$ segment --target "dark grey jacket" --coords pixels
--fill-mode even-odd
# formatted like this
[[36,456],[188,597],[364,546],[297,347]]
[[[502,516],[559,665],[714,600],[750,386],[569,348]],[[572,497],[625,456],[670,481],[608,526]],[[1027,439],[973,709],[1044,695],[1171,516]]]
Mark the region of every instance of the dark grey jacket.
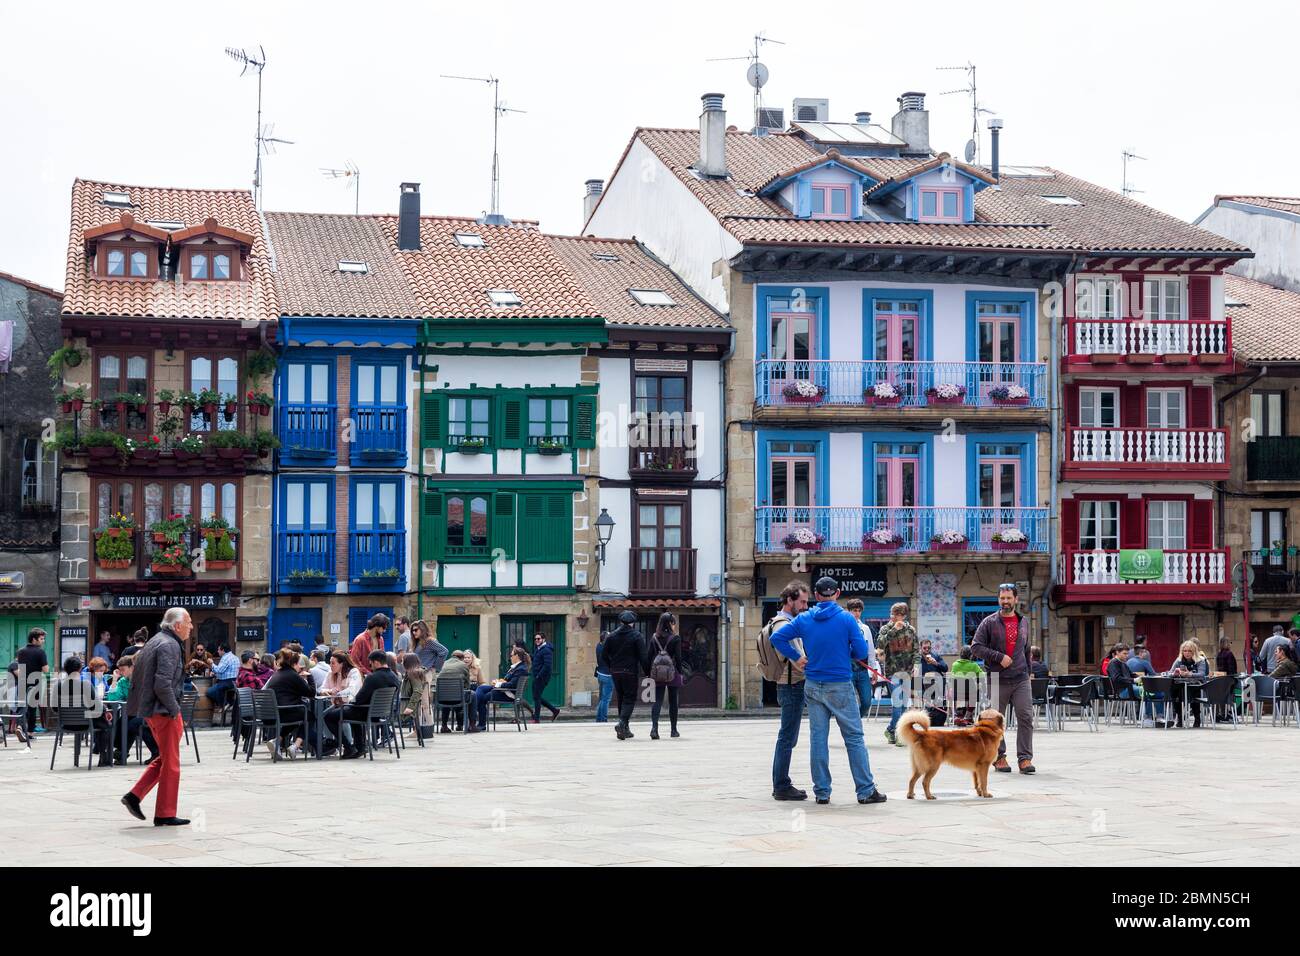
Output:
[[136,654],[127,707],[127,714],[144,718],[160,715],[175,717],[180,714],[179,698],[184,678],[184,653],[181,641],[169,628],[164,627]]
[[1018,615],[1019,621],[1018,637],[1010,666],[1003,668],[1001,662],[1006,653],[1006,632],[998,611],[988,616],[979,624],[971,644],[972,656],[984,663],[989,672],[999,672],[1002,680],[1015,681],[1027,679],[1030,675],[1029,656],[1030,643],[1026,618]]

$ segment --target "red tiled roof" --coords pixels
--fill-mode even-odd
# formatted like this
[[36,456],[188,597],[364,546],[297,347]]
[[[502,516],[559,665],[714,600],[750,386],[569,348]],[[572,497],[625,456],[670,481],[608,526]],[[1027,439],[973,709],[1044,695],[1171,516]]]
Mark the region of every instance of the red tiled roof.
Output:
[[[1231,318],[1233,346],[1247,361],[1300,361],[1300,293],[1291,291],[1232,274],[1225,274],[1226,314]],[[1244,304],[1233,305],[1234,301]]]
[[0,280],[9,281],[23,286],[34,291],[60,298],[62,297],[62,293],[57,290],[44,286],[34,282],[4,271],[0,271]]
[[599,600],[593,600],[592,604],[593,610],[624,610],[657,609],[710,610],[720,609],[721,601],[717,598],[704,597],[689,599],[632,599],[628,598]]
[[[63,314],[74,315],[274,321],[278,313],[261,222],[249,190],[205,190],[131,186],[78,179],[73,183],[71,226],[69,236]],[[209,218],[252,239],[252,247],[240,280],[219,282],[111,280],[92,275],[93,263],[86,253],[85,232],[120,222],[124,211],[131,213],[139,232],[147,220],[180,222],[185,226],[201,225]],[[128,193],[132,202],[129,209],[104,204],[101,197],[105,191]]]
[[[695,295],[671,270],[634,240],[611,240],[586,237],[563,237],[549,236],[551,246],[574,274],[607,322],[617,326],[729,329],[725,318]],[[630,293],[629,289],[656,289],[665,291],[676,304],[672,306],[640,305]]]
[[[698,162],[699,132],[693,129],[640,129],[635,132],[632,143],[639,140],[742,242],[803,243],[913,247],[965,247],[978,235],[981,248],[1070,253],[1091,252],[1213,252],[1234,255],[1249,254],[1247,248],[1114,192],[1053,169],[1045,169],[1046,175],[1030,177],[1003,176],[997,187],[980,190],[975,199],[977,224],[902,224],[871,221],[800,220],[774,200],[755,195],[761,186],[784,172],[823,156],[796,134],[782,133],[760,136],[734,130],[726,134],[726,157],[729,174],[727,179],[700,179],[691,169]],[[896,178],[913,173],[938,159],[922,161],[855,156],[855,162],[876,178]],[[1067,195],[1081,205],[1058,205],[1042,200],[1047,195]],[[980,228],[1003,227],[1001,235],[984,232]]]
[[1228,201],[1286,212],[1300,216],[1300,198],[1234,195],[1217,195],[1215,199],[1215,205],[1222,201]]

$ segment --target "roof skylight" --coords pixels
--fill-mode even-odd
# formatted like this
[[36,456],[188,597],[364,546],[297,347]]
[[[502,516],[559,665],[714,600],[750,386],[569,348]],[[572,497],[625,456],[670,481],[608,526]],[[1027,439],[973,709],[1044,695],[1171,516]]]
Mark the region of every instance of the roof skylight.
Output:
[[102,201],[105,205],[116,206],[131,206],[132,204],[129,193],[122,191],[113,191],[105,190],[102,195]]
[[657,289],[630,289],[629,291],[638,304],[650,306],[672,306],[676,304],[673,300],[665,291]]
[[1074,206],[1082,206],[1083,203],[1071,197],[1063,195],[1044,195],[1039,198],[1048,203],[1057,205]]
[[357,260],[338,260],[338,272],[362,274],[369,273],[368,265],[366,262]]
[[467,248],[483,248],[486,244],[481,235],[473,233],[457,232],[454,235],[456,241],[459,246]]
[[521,305],[521,300],[517,294],[512,290],[506,289],[491,289],[487,292],[493,305],[500,307],[511,307]]

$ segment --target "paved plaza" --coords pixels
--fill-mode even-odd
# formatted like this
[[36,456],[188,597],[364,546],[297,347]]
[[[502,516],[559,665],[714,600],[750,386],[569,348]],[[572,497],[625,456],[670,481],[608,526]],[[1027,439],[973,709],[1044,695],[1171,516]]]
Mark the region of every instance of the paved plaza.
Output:
[[[974,798],[968,773],[945,767],[933,782],[938,801],[903,800],[909,774],[906,750],[885,745],[878,719],[866,729],[872,767],[889,803],[865,808],[856,803],[839,734],[832,732],[833,804],[777,803],[770,799],[770,762],[777,723],[769,719],[683,720],[679,739],[648,740],[648,724],[638,719],[635,739],[619,744],[610,724],[568,722],[468,736],[439,734],[424,750],[411,746],[401,760],[272,762],[263,748],[248,763],[232,761],[228,731],[200,731],[201,765],[184,749],[180,813],[196,823],[186,830],[159,829],[132,820],[117,801],[136,779],[139,767],[73,770],[71,750],[60,749],[57,770],[49,771],[51,738],[39,739],[31,753],[13,744],[0,752],[0,787],[9,810],[0,821],[0,851],[9,865],[295,865],[327,864],[706,865],[930,864],[1225,865],[1289,861],[1300,732],[1294,727],[1156,731],[1113,726],[1092,734],[1080,726],[1036,736],[1037,776],[991,774],[992,801]],[[806,723],[793,768],[796,785],[809,789]]]

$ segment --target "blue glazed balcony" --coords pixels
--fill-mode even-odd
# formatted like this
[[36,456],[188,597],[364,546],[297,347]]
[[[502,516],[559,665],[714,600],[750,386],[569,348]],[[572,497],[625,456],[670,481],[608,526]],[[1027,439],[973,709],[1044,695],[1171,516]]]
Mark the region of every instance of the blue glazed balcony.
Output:
[[405,591],[406,534],[404,530],[359,530],[349,532],[349,576],[350,588],[380,591],[398,590]]
[[366,405],[353,408],[351,414],[355,429],[351,451],[352,457],[363,462],[381,462],[387,464],[400,464],[406,461],[406,406],[395,405]]
[[[784,555],[797,548],[810,553],[851,554],[857,555],[875,553],[923,555],[927,559],[948,557],[959,558],[973,554],[1012,558],[1021,553],[1047,555],[1049,521],[1047,508],[955,507],[919,507],[911,508],[818,506],[806,507],[763,506],[756,509],[756,554]],[[945,542],[944,533],[960,535],[965,539]],[[1019,540],[1001,541],[1003,536]]]
[[280,586],[285,589],[299,591],[317,591],[328,588],[332,590],[336,582],[335,559],[335,532],[331,530],[304,530],[286,531],[277,531],[277,574]]
[[[938,409],[947,414],[964,409],[1035,409],[1044,413],[1047,407],[1046,363],[925,361],[905,362],[817,360],[801,361],[763,360],[756,363],[756,407],[761,408],[813,409],[818,407],[871,409],[885,412],[912,409]],[[891,385],[894,395],[877,395],[877,385]]]
[[337,406],[332,403],[290,404],[281,405],[279,409],[279,436],[281,441],[280,462],[287,464],[310,465],[332,463],[337,460]]

